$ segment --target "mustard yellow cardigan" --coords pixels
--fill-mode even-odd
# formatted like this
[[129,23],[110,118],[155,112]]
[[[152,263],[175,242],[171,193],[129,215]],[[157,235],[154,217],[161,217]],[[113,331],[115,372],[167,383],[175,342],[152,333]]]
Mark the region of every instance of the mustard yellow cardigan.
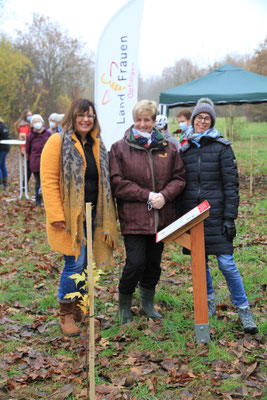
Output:
[[[54,222],[65,221],[63,206],[62,173],[61,164],[61,159],[62,139],[59,133],[54,133],[46,143],[42,152],[40,174],[43,198],[46,212],[46,225],[48,242],[52,250],[68,255],[79,255],[80,250],[78,245],[78,254],[77,254],[72,247],[71,234],[62,229],[57,229],[50,225]],[[91,135],[94,140],[93,151],[97,166],[99,175],[100,177],[99,146],[98,131],[94,130]],[[86,161],[83,149],[81,144],[73,131],[72,138],[75,143],[74,145],[82,156],[84,161],[84,174],[86,167]]]

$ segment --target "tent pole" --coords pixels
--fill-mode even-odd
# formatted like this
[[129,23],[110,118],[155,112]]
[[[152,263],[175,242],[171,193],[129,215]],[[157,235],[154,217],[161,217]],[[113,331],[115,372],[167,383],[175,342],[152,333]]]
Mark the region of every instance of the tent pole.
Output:
[[168,106],[165,104],[160,103],[158,106],[158,111],[160,115],[163,115],[168,116]]

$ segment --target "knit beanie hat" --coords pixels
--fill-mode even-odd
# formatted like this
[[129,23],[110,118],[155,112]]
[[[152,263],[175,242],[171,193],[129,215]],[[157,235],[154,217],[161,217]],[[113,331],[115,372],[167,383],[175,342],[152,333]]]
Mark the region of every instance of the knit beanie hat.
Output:
[[35,119],[40,119],[44,125],[44,121],[41,115],[37,114],[33,114],[35,115],[32,115],[31,120],[31,124],[32,126]]
[[194,120],[197,115],[201,113],[207,113],[211,116],[211,120],[212,119],[210,128],[213,128],[215,124],[216,120],[216,116],[213,102],[208,98],[202,98],[200,99],[199,99],[196,106],[195,107],[191,116],[191,125],[194,126]]

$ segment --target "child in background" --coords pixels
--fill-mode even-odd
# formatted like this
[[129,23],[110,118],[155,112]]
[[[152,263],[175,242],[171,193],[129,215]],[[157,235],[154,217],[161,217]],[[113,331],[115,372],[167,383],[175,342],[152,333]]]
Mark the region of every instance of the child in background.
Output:
[[[21,114],[17,121],[15,122],[14,126],[15,132],[19,140],[26,140],[27,137],[31,130],[31,119],[32,113],[29,109],[25,109]],[[27,159],[27,181],[29,182],[31,174],[30,165],[29,159]],[[21,145],[20,147],[22,156],[24,156],[25,150],[25,145]]]
[[161,131],[164,135],[167,140],[174,143],[178,151],[179,151],[181,147],[179,141],[174,137],[171,134],[168,127],[169,121],[167,117],[163,115],[158,115],[157,114],[156,119],[155,127]]
[[174,132],[174,136],[176,132],[176,134],[180,134],[180,138],[179,140],[181,147],[186,143],[187,143],[187,133],[188,129],[191,125],[190,119],[192,114],[190,110],[186,109],[183,109],[179,111],[176,117],[179,125],[179,129],[178,129]]

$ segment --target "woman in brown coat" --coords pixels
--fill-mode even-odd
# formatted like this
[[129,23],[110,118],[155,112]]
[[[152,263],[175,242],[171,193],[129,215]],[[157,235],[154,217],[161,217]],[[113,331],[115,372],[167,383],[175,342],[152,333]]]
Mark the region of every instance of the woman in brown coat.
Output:
[[163,243],[156,243],[155,238],[157,232],[176,220],[174,199],[182,192],[185,185],[185,170],[181,159],[175,146],[170,142],[154,127],[157,113],[157,106],[155,102],[147,100],[143,100],[136,104],[133,110],[134,125],[126,131],[124,138],[113,144],[110,151],[110,176],[112,192],[117,201],[120,224],[126,250],[126,262],[119,285],[119,314],[123,324],[132,320],[131,309],[132,296],[138,283],[141,297],[141,313],[153,318],[159,318],[163,317],[154,309],[153,301],[156,287],[159,280],[161,271],[160,265],[163,248]]

